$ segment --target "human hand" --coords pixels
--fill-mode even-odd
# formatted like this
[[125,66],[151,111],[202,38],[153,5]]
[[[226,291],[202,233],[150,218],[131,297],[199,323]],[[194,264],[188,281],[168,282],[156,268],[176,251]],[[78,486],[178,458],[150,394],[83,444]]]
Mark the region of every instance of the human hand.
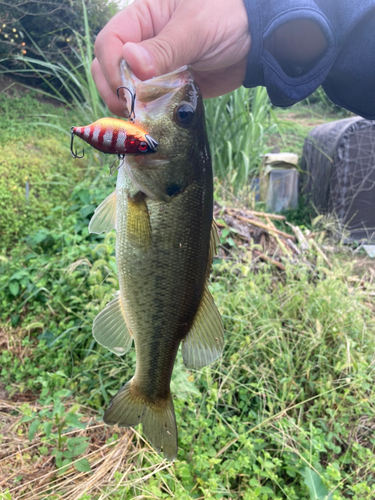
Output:
[[136,76],[142,80],[167,73],[187,64],[193,67],[196,81],[205,99],[227,93],[241,86],[244,82],[248,54],[251,42],[247,15],[243,0],[156,0],[137,0],[128,7],[114,16],[98,35],[95,44],[96,57],[92,64],[92,74],[100,94],[111,111],[120,116],[123,112],[123,104],[117,100],[116,89],[122,84],[120,73],[120,61],[124,58]]

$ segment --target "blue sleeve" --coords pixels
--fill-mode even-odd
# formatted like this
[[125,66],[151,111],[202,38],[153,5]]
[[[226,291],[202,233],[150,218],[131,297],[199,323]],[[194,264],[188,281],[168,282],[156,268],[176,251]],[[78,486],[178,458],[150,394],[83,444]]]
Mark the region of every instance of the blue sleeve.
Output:
[[[358,2],[350,0],[244,0],[248,15],[251,38],[251,46],[244,85],[248,87],[265,86],[273,104],[283,107],[291,105],[307,97],[321,85],[331,100],[340,106],[369,119],[375,119],[375,0],[362,0]],[[263,45],[278,27],[285,23],[302,19],[313,21],[319,26],[327,42],[327,48],[321,57],[308,67],[289,68],[287,73]]]

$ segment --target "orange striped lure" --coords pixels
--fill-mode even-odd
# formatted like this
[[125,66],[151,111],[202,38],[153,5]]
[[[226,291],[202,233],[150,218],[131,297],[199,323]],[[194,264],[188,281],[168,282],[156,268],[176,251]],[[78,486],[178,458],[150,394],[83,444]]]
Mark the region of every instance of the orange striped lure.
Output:
[[79,137],[96,149],[107,154],[117,154],[121,159],[126,155],[141,155],[155,153],[158,148],[158,142],[149,135],[142,129],[135,125],[134,123],[114,118],[101,118],[90,125],[83,127],[71,127],[71,153],[74,158],[82,158],[84,154],[80,155],[73,151],[73,140],[75,135]]

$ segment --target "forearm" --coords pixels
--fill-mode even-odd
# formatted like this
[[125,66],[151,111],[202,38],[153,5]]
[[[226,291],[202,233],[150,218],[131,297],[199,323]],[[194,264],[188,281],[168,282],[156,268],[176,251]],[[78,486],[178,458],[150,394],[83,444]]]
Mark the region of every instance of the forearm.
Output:
[[319,85],[323,85],[328,95],[334,102],[368,118],[375,118],[375,95],[373,91],[375,84],[375,69],[373,61],[375,46],[373,31],[375,16],[375,0],[364,0],[356,4],[351,0],[244,0],[247,11],[252,42],[244,85],[250,87],[265,85],[272,101],[277,106],[288,106],[309,96]]
[[265,40],[264,46],[275,58],[281,65],[291,63],[301,64],[302,65],[311,63],[318,57],[322,55],[327,47],[327,42],[322,31],[317,24],[308,20],[303,19],[288,22],[276,29],[272,36]]

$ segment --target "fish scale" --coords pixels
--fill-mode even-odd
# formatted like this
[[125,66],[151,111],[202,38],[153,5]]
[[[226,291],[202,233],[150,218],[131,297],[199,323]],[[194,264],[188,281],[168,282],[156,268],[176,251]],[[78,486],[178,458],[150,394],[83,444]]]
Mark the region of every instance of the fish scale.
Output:
[[[180,196],[167,205],[163,202],[151,201],[147,204],[150,214],[151,231],[153,243],[147,254],[133,247],[126,237],[126,233],[120,220],[116,244],[117,266],[119,274],[120,293],[128,313],[137,353],[137,370],[135,379],[140,390],[149,397],[157,399],[168,387],[178,346],[189,330],[202,295],[205,283],[205,272],[207,265],[211,218],[207,210],[207,221],[202,223],[200,216],[202,208],[196,200],[202,200],[201,190],[192,185]],[[175,225],[176,215],[182,213],[191,230],[187,232],[184,226]],[[150,366],[157,361],[157,381],[150,377]],[[146,341],[155,338],[160,350],[156,353],[152,342]],[[205,199],[205,203],[211,206],[213,200]],[[117,203],[125,205],[126,201],[120,198]],[[124,222],[126,226],[126,213],[123,213]]]

